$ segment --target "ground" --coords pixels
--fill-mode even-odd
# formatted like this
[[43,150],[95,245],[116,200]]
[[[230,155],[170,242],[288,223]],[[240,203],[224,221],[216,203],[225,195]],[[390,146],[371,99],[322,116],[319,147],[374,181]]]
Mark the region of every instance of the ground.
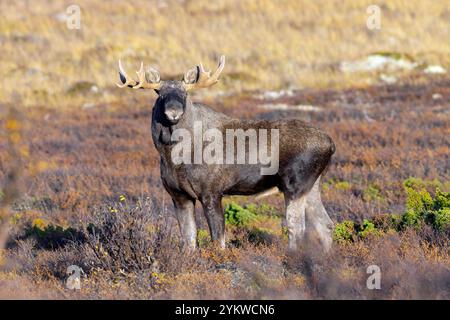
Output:
[[[450,142],[450,79],[449,6],[443,1],[379,1],[381,27],[374,30],[367,27],[369,1],[341,1],[255,0],[207,1],[170,0],[119,2],[76,0],[81,12],[81,29],[68,29],[64,15],[72,1],[40,1],[36,3],[20,0],[0,3],[0,42],[2,49],[0,90],[0,249],[0,298],[127,299],[201,298],[372,299],[450,299],[450,259],[448,250],[450,218]],[[324,255],[307,244],[296,253],[286,252],[287,239],[283,227],[283,197],[278,193],[259,200],[254,197],[231,197],[223,200],[227,222],[227,250],[220,250],[211,244],[200,206],[197,210],[199,250],[188,254],[181,247],[170,198],[163,189],[159,175],[159,158],[151,140],[150,121],[154,92],[118,89],[117,59],[121,59],[131,76],[141,60],[161,71],[162,79],[180,79],[183,72],[200,62],[212,69],[222,53],[228,60],[217,86],[192,93],[192,99],[236,118],[301,118],[326,131],[336,143],[336,152],[321,184],[323,203],[336,226],[332,252]],[[370,290],[366,283],[373,264],[381,270],[381,289]],[[68,269],[72,265],[80,272],[80,290],[68,290]]]
[[[258,201],[251,197],[234,197],[225,200],[225,204],[236,203],[248,206],[258,217],[238,225],[228,224],[228,250],[222,251],[210,245],[205,221],[198,207],[197,218],[205,231],[200,232],[201,249],[187,260],[177,243],[178,230],[173,218],[172,205],[160,182],[158,156],[151,141],[149,124],[152,92],[125,103],[126,107],[106,104],[98,107],[71,112],[40,108],[19,116],[23,125],[22,137],[29,147],[28,155],[21,158],[26,168],[20,181],[25,195],[14,203],[14,225],[8,248],[3,252],[7,267],[1,274],[2,287],[20,297],[97,298],[410,298],[449,298],[449,263],[447,236],[426,229],[416,230],[412,228],[397,232],[393,231],[345,242],[336,241],[330,255],[308,254],[307,248],[296,255],[286,253],[286,239],[282,231],[283,200],[281,195],[273,195]],[[388,214],[402,214],[405,210],[406,193],[403,182],[413,177],[448,190],[449,154],[448,136],[450,85],[448,77],[430,78],[426,84],[414,79],[400,85],[385,85],[354,90],[299,90],[269,98],[258,92],[218,99],[213,108],[233,116],[265,118],[296,117],[307,120],[329,133],[336,143],[337,151],[322,183],[323,201],[332,219],[337,223],[348,220],[358,223]],[[103,215],[129,215],[129,219],[119,217],[117,233],[137,232],[129,223],[140,220],[156,238],[143,239],[142,249],[130,248],[130,253],[151,251],[152,263],[135,266],[135,260],[117,256],[104,260],[90,257],[89,246],[112,245],[98,240],[79,240],[75,232],[67,236],[63,230],[80,230],[89,223],[108,228]],[[82,290],[73,292],[65,288],[65,270],[71,264],[82,265],[87,275],[82,280]],[[372,291],[366,288],[366,268],[370,265],[380,265],[383,278],[383,289]],[[303,105],[315,106],[314,110],[301,111]],[[118,238],[123,251],[128,239]],[[50,229],[47,225],[61,226],[60,232]],[[7,162],[6,154],[2,153],[2,164]],[[89,260],[100,264],[89,267]],[[158,235],[172,240],[160,240]]]

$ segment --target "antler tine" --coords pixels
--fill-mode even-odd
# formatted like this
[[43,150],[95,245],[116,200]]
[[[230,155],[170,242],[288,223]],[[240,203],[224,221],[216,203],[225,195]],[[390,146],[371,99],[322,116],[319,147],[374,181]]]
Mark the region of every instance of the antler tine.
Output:
[[144,89],[153,89],[157,90],[162,86],[160,79],[159,73],[153,68],[149,68],[147,72],[144,70],[144,66],[142,61],[139,71],[136,72],[138,77],[138,81],[133,80],[128,76],[123,68],[120,59],[119,61],[119,73],[122,84],[117,84],[117,86],[121,88],[128,87],[135,89],[143,88]]
[[184,85],[187,91],[196,88],[203,88],[211,86],[218,82],[218,79],[224,67],[225,63],[225,57],[226,56],[222,55],[219,60],[219,64],[215,72],[211,76],[211,71],[206,71],[201,62],[196,68],[196,78],[192,80],[192,74],[195,69],[193,71],[192,69],[187,72],[184,77]]
[[132,87],[136,85],[137,84],[136,81],[135,81],[129,77],[123,68],[120,58],[118,62],[119,66],[119,72],[120,82],[121,80],[122,84],[116,84],[119,88],[123,88],[128,86]]
[[141,65],[139,71],[136,71],[137,76],[138,76],[138,82],[134,87],[133,85],[133,89],[137,89],[142,88],[146,81],[145,78],[145,74],[143,64],[143,62],[141,62]]
[[218,78],[222,71],[223,71],[225,64],[225,56],[223,55],[221,55],[218,66],[215,72],[212,77],[216,79],[218,82]]

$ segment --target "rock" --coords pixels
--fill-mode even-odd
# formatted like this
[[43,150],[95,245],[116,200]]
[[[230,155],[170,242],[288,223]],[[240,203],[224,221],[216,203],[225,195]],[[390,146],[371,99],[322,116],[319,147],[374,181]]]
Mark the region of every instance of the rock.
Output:
[[446,69],[439,65],[429,65],[422,71],[427,74],[445,74],[447,72]]
[[288,97],[293,96],[295,90],[289,89],[285,90],[275,91],[267,91],[257,97],[260,99],[273,99],[271,100],[277,99],[283,97]]
[[93,94],[97,94],[99,90],[99,89],[96,84],[93,83],[88,81],[79,81],[71,85],[67,90],[67,94],[72,95],[80,95]]
[[380,79],[384,82],[388,84],[393,84],[397,82],[397,78],[394,76],[390,76],[383,74],[381,74],[380,77]]
[[67,20],[67,14],[65,12],[62,12],[58,13],[53,16],[55,20],[59,21],[60,22],[66,22]]
[[443,98],[443,96],[441,94],[437,93],[433,93],[432,95],[432,99],[435,100],[439,100]]
[[258,107],[260,107],[264,109],[275,110],[290,110],[301,111],[318,112],[322,111],[322,108],[320,107],[315,106],[311,105],[290,105],[283,103],[280,103],[276,104],[263,104]]
[[90,109],[95,107],[95,104],[93,103],[87,102],[89,103],[84,103],[82,107],[84,109]]
[[347,61],[341,62],[340,66],[340,70],[347,73],[358,72],[364,72],[382,70],[396,71],[397,70],[411,70],[417,67],[419,65],[417,63],[408,58],[398,54],[373,54],[363,59],[355,61]]

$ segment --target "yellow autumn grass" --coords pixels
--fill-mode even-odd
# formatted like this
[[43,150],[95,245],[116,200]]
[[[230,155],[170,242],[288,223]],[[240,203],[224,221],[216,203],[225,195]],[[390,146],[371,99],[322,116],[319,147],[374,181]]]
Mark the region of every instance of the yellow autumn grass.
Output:
[[[366,76],[341,73],[336,66],[340,61],[356,59],[371,53],[381,51],[406,53],[423,62],[440,64],[446,67],[450,66],[450,43],[447,38],[450,27],[450,11],[447,1],[412,0],[376,1],[381,9],[381,31],[371,31],[365,26],[368,15],[366,11],[372,0],[345,1],[335,0],[235,0],[221,1],[199,0],[164,0],[102,1],[98,0],[54,1],[47,0],[33,1],[18,0],[0,2],[0,42],[2,50],[0,62],[1,81],[0,102],[14,102],[24,105],[64,106],[91,103],[110,103],[130,94],[116,89],[113,84],[117,79],[117,61],[120,57],[131,74],[142,60],[158,68],[164,77],[178,77],[188,68],[200,61],[212,68],[221,53],[227,55],[227,65],[221,82],[215,90],[280,89],[290,87],[343,87],[367,84]],[[62,16],[68,6],[75,3],[81,10],[81,30],[69,30]],[[95,84],[98,89],[90,90],[90,84]]]

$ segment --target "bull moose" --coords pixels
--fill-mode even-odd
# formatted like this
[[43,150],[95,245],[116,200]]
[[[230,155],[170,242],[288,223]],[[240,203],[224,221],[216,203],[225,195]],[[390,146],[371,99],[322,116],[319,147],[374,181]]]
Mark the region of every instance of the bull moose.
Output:
[[[306,234],[313,233],[326,251],[331,247],[333,222],[329,217],[322,203],[319,189],[320,177],[329,164],[335,149],[332,139],[325,133],[298,119],[277,120],[273,121],[236,119],[215,111],[207,106],[192,102],[188,94],[191,90],[209,87],[217,83],[225,64],[225,57],[221,56],[217,69],[212,74],[200,64],[186,72],[180,81],[169,80],[162,81],[157,70],[150,68],[144,69],[143,62],[137,74],[138,80],[134,80],[127,75],[119,59],[120,88],[153,89],[158,95],[152,111],[151,131],[154,144],[160,155],[160,169],[163,185],[172,198],[183,241],[190,248],[196,248],[197,228],[194,215],[195,201],[200,201],[208,224],[212,240],[225,248],[225,219],[221,201],[223,196],[232,195],[252,195],[276,187],[283,193],[285,201],[285,218],[289,242],[289,249],[296,250]],[[272,139],[271,154],[277,156],[277,171],[262,175],[263,163],[243,161],[230,163],[192,161],[174,162],[174,150],[182,144],[186,145],[186,139],[174,138],[176,132],[188,133],[194,136],[198,133],[195,124],[201,124],[201,136],[209,130],[226,135],[228,131],[234,130],[244,134],[244,151],[249,150],[244,157],[237,154],[239,150],[227,146],[223,148],[224,153],[236,155],[240,159],[250,160],[252,154],[258,155],[250,141],[250,130],[261,130],[270,131],[271,138],[278,136],[278,140]],[[203,139],[200,145],[206,148],[213,139]],[[188,147],[194,149],[194,141],[188,141]],[[216,154],[223,151],[215,149]],[[190,156],[186,160],[192,160]]]

